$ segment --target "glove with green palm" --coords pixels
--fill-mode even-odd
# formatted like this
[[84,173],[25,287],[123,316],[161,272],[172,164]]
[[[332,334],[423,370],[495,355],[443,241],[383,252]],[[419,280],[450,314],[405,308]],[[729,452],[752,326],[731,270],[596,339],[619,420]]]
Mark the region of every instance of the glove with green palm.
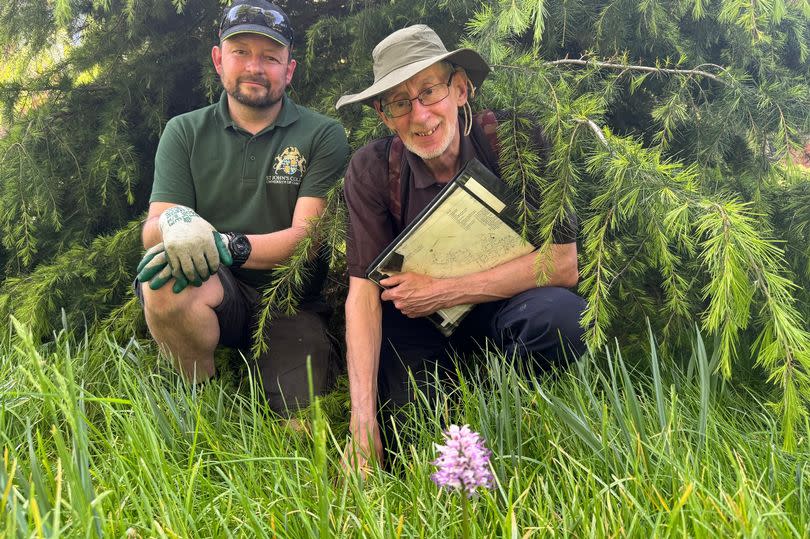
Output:
[[209,276],[217,271],[220,263],[220,257],[215,238],[220,236],[214,227],[190,208],[183,206],[173,206],[162,213],[159,220],[159,225],[162,235],[164,248],[172,274],[176,279],[183,275],[190,283],[199,280],[206,281]]
[[[173,288],[173,293],[179,293],[189,285],[201,286],[203,279],[198,276],[190,282],[182,272],[175,277],[169,256],[165,249],[164,243],[159,243],[147,250],[136,271],[138,272],[137,279],[143,283],[148,281],[151,289],[156,291],[174,277],[175,281]],[[228,236],[216,232],[212,232],[220,263],[228,266],[232,264],[232,258],[228,246]]]

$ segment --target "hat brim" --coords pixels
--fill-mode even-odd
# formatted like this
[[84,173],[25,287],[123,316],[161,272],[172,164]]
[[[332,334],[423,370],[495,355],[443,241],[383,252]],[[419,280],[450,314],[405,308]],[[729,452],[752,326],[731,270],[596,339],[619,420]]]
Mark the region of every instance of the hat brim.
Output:
[[224,41],[229,38],[239,34],[258,34],[273,40],[285,47],[289,47],[290,43],[280,34],[266,27],[266,26],[250,24],[240,24],[228,29],[220,35],[220,40]]
[[347,94],[338,99],[335,108],[338,109],[346,105],[361,102],[370,106],[373,98],[395,87],[421,71],[438,62],[445,60],[464,68],[470,81],[477,87],[481,85],[490,71],[490,67],[482,57],[473,49],[457,49],[457,50],[416,62],[392,71],[361,92],[354,94]]

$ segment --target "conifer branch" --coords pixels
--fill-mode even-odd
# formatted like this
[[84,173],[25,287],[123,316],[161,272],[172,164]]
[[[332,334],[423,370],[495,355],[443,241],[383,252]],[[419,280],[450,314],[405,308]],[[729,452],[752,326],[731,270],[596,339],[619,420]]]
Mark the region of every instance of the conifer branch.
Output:
[[[626,71],[635,71],[658,74],[667,74],[697,76],[704,77],[728,86],[728,82],[724,80],[717,75],[710,72],[698,69],[689,69],[663,68],[640,65],[618,63],[585,59],[573,59],[565,58],[563,59],[543,62],[539,65],[552,67],[562,65],[573,65],[585,67],[594,66],[599,68]],[[506,64],[495,64],[491,66],[494,69],[509,69],[525,71],[534,70],[523,66],[510,65]],[[725,68],[712,64],[701,64],[714,66],[725,72]]]
[[261,309],[257,316],[256,327],[253,333],[252,355],[256,359],[268,350],[268,344],[266,340],[266,333],[275,318],[279,316],[293,316],[297,311],[303,286],[309,273],[309,264],[324,241],[333,239],[336,227],[334,222],[341,219],[340,212],[342,188],[342,182],[338,182],[327,194],[325,207],[322,214],[310,222],[306,236],[300,240],[292,254],[287,261],[275,267],[272,272],[273,278],[272,284],[262,291]]
[[601,143],[605,149],[609,151],[612,155],[614,153],[604,134],[603,130],[591,119],[576,119],[577,123],[586,125],[595,135]]

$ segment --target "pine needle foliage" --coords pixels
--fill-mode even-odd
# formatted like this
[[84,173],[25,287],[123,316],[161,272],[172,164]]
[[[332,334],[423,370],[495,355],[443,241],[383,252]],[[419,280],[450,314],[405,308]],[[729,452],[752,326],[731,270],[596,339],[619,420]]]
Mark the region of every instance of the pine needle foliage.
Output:
[[[338,96],[364,87],[372,81],[371,48],[391,31],[418,22],[434,27],[449,47],[470,46],[481,52],[495,68],[472,104],[511,113],[498,127],[503,177],[520,191],[542,194],[537,211],[523,207],[523,233],[547,245],[553,225],[574,209],[580,220],[580,293],[589,301],[585,319],[589,344],[596,349],[619,335],[630,349],[648,347],[646,318],[661,338],[658,353],[664,361],[677,361],[692,344],[696,324],[707,337],[711,366],[725,378],[741,375],[753,361],[781,391],[776,399],[785,447],[794,447],[810,396],[810,196],[808,171],[792,159],[810,136],[810,1],[751,2],[735,0],[625,0],[378,2],[298,1],[285,4],[301,32],[295,55],[299,63],[291,93],[298,102],[330,115]],[[147,206],[154,150],[162,126],[170,117],[217,100],[219,91],[209,59],[220,5],[210,0],[187,6],[181,0],[113,0],[37,2],[17,0],[0,5],[0,47],[11,58],[0,72],[0,227],[2,231],[0,312],[25,319],[38,339],[58,327],[63,306],[70,317],[82,312],[91,330],[105,326],[123,335],[138,328],[138,307],[127,291],[139,252],[136,223]],[[265,292],[258,335],[274,316],[294,309],[306,261],[316,247],[329,249],[335,279],[342,282],[345,207],[335,190],[326,213]],[[342,109],[339,115],[355,148],[387,132],[369,108]],[[551,144],[545,152],[532,146],[531,132],[541,126]]]

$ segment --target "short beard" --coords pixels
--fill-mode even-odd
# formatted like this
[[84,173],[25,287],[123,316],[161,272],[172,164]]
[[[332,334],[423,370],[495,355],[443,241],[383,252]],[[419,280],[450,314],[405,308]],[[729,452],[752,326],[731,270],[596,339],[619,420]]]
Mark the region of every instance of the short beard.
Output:
[[[226,87],[226,92],[238,102],[246,106],[257,109],[265,109],[270,108],[277,104],[283,97],[283,92],[274,92],[273,89],[267,82],[248,79],[237,80],[235,85],[231,88]],[[239,84],[246,81],[262,83],[267,89],[267,93],[261,97],[243,93],[240,89]]]
[[[415,147],[408,142],[402,141],[408,150],[424,160],[429,160],[438,158],[444,153],[445,153],[451,144],[458,128],[458,124],[454,129],[448,129],[443,140],[437,149],[431,152],[427,152]],[[416,139],[416,134],[412,136]]]

